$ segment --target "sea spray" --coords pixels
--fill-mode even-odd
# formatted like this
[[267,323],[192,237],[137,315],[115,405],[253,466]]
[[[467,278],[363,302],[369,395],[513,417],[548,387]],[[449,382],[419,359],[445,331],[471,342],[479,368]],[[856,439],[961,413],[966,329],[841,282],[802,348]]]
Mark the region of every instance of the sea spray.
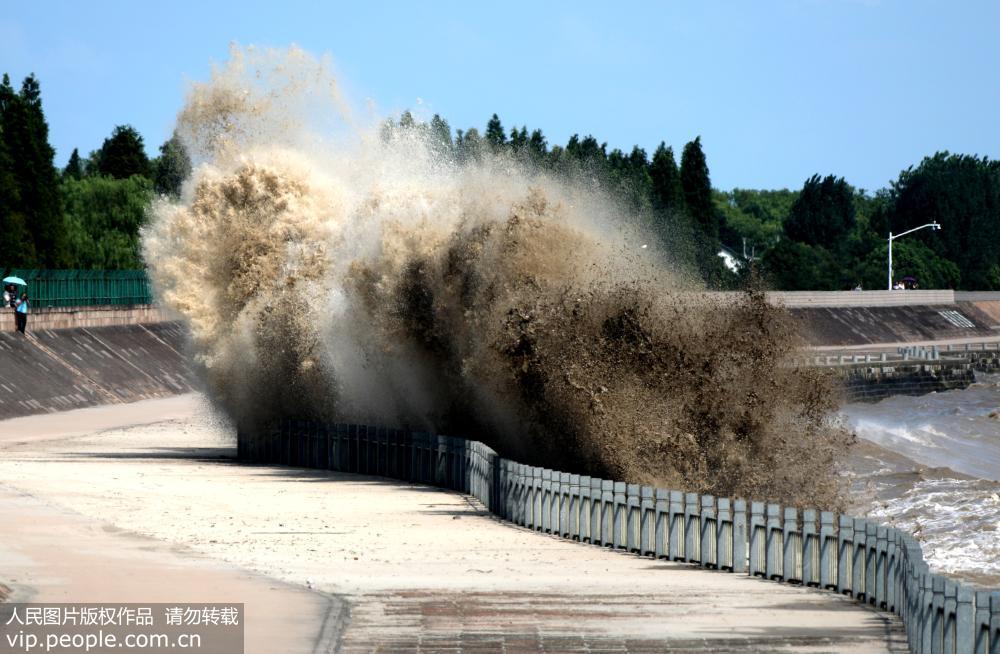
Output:
[[252,431],[280,414],[377,423],[474,437],[526,462],[631,481],[830,507],[841,501],[836,464],[852,437],[831,420],[834,398],[821,375],[782,365],[798,341],[790,319],[755,291],[727,299],[704,294],[651,240],[610,196],[578,181],[552,177],[511,157],[486,151],[461,164],[441,150],[420,126],[380,129],[376,120],[363,127],[346,109],[328,65],[297,49],[265,51],[241,49],[205,83],[192,86],[177,129],[197,164],[178,201],[160,200],[143,235],[144,254],[160,298],[184,316],[211,395],[244,429]]

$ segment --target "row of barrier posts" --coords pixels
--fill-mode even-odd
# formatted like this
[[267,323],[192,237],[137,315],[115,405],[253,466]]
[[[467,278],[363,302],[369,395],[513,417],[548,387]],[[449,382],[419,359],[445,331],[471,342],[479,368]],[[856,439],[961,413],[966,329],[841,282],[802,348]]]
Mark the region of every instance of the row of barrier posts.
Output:
[[238,435],[239,457],[244,460],[381,476],[454,490],[474,496],[491,512],[522,527],[580,542],[698,566],[820,588],[851,596],[860,602],[900,616],[912,651],[921,654],[953,653],[1000,654],[1000,591],[974,591],[970,586],[930,572],[917,541],[910,534],[863,519],[814,510],[660,489],[530,466],[505,459],[481,442],[403,430],[285,419],[258,437]]

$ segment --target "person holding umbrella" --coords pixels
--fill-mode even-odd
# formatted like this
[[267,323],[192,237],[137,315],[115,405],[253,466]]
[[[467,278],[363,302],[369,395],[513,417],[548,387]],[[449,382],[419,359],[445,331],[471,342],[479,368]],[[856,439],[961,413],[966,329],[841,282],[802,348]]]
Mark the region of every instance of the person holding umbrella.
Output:
[[[21,326],[21,319],[17,311],[18,301],[18,293],[16,287],[18,285],[27,287],[26,283],[22,278],[14,276],[8,276],[1,281],[4,285],[3,304],[4,308],[9,307],[14,310],[15,324],[16,328],[23,333],[23,329]],[[28,306],[25,306],[25,325]]]
[[21,297],[17,304],[15,311],[16,329],[25,335],[25,332],[29,308],[29,302],[28,295],[26,292],[21,294]]

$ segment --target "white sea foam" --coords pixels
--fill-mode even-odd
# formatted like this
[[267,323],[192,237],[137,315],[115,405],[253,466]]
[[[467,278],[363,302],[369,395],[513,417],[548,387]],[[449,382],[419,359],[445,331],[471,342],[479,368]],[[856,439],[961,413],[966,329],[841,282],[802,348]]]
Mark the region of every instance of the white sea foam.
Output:
[[878,502],[872,508],[870,516],[890,525],[912,532],[921,541],[926,559],[932,568],[951,573],[971,572],[986,574],[1000,574],[1000,495],[995,484],[978,480],[937,479],[919,481],[899,497]]

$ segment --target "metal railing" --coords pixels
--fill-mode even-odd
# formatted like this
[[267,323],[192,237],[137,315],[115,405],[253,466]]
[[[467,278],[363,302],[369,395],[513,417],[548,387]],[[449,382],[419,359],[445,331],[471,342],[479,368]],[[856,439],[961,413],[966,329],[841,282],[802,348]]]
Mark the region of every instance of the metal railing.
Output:
[[506,459],[481,442],[403,430],[283,419],[263,436],[251,438],[241,432],[237,440],[241,459],[381,476],[441,487],[473,495],[492,513],[523,527],[594,545],[731,572],[829,590],[901,617],[912,651],[922,654],[946,653],[994,654],[1000,650],[1000,591],[974,591],[972,587],[929,571],[918,542],[908,533],[867,520],[816,510],[655,488],[534,467]]
[[61,270],[39,269],[9,269],[3,276],[13,275],[24,279],[33,308],[84,306],[149,304],[153,300],[150,282],[144,270]]

